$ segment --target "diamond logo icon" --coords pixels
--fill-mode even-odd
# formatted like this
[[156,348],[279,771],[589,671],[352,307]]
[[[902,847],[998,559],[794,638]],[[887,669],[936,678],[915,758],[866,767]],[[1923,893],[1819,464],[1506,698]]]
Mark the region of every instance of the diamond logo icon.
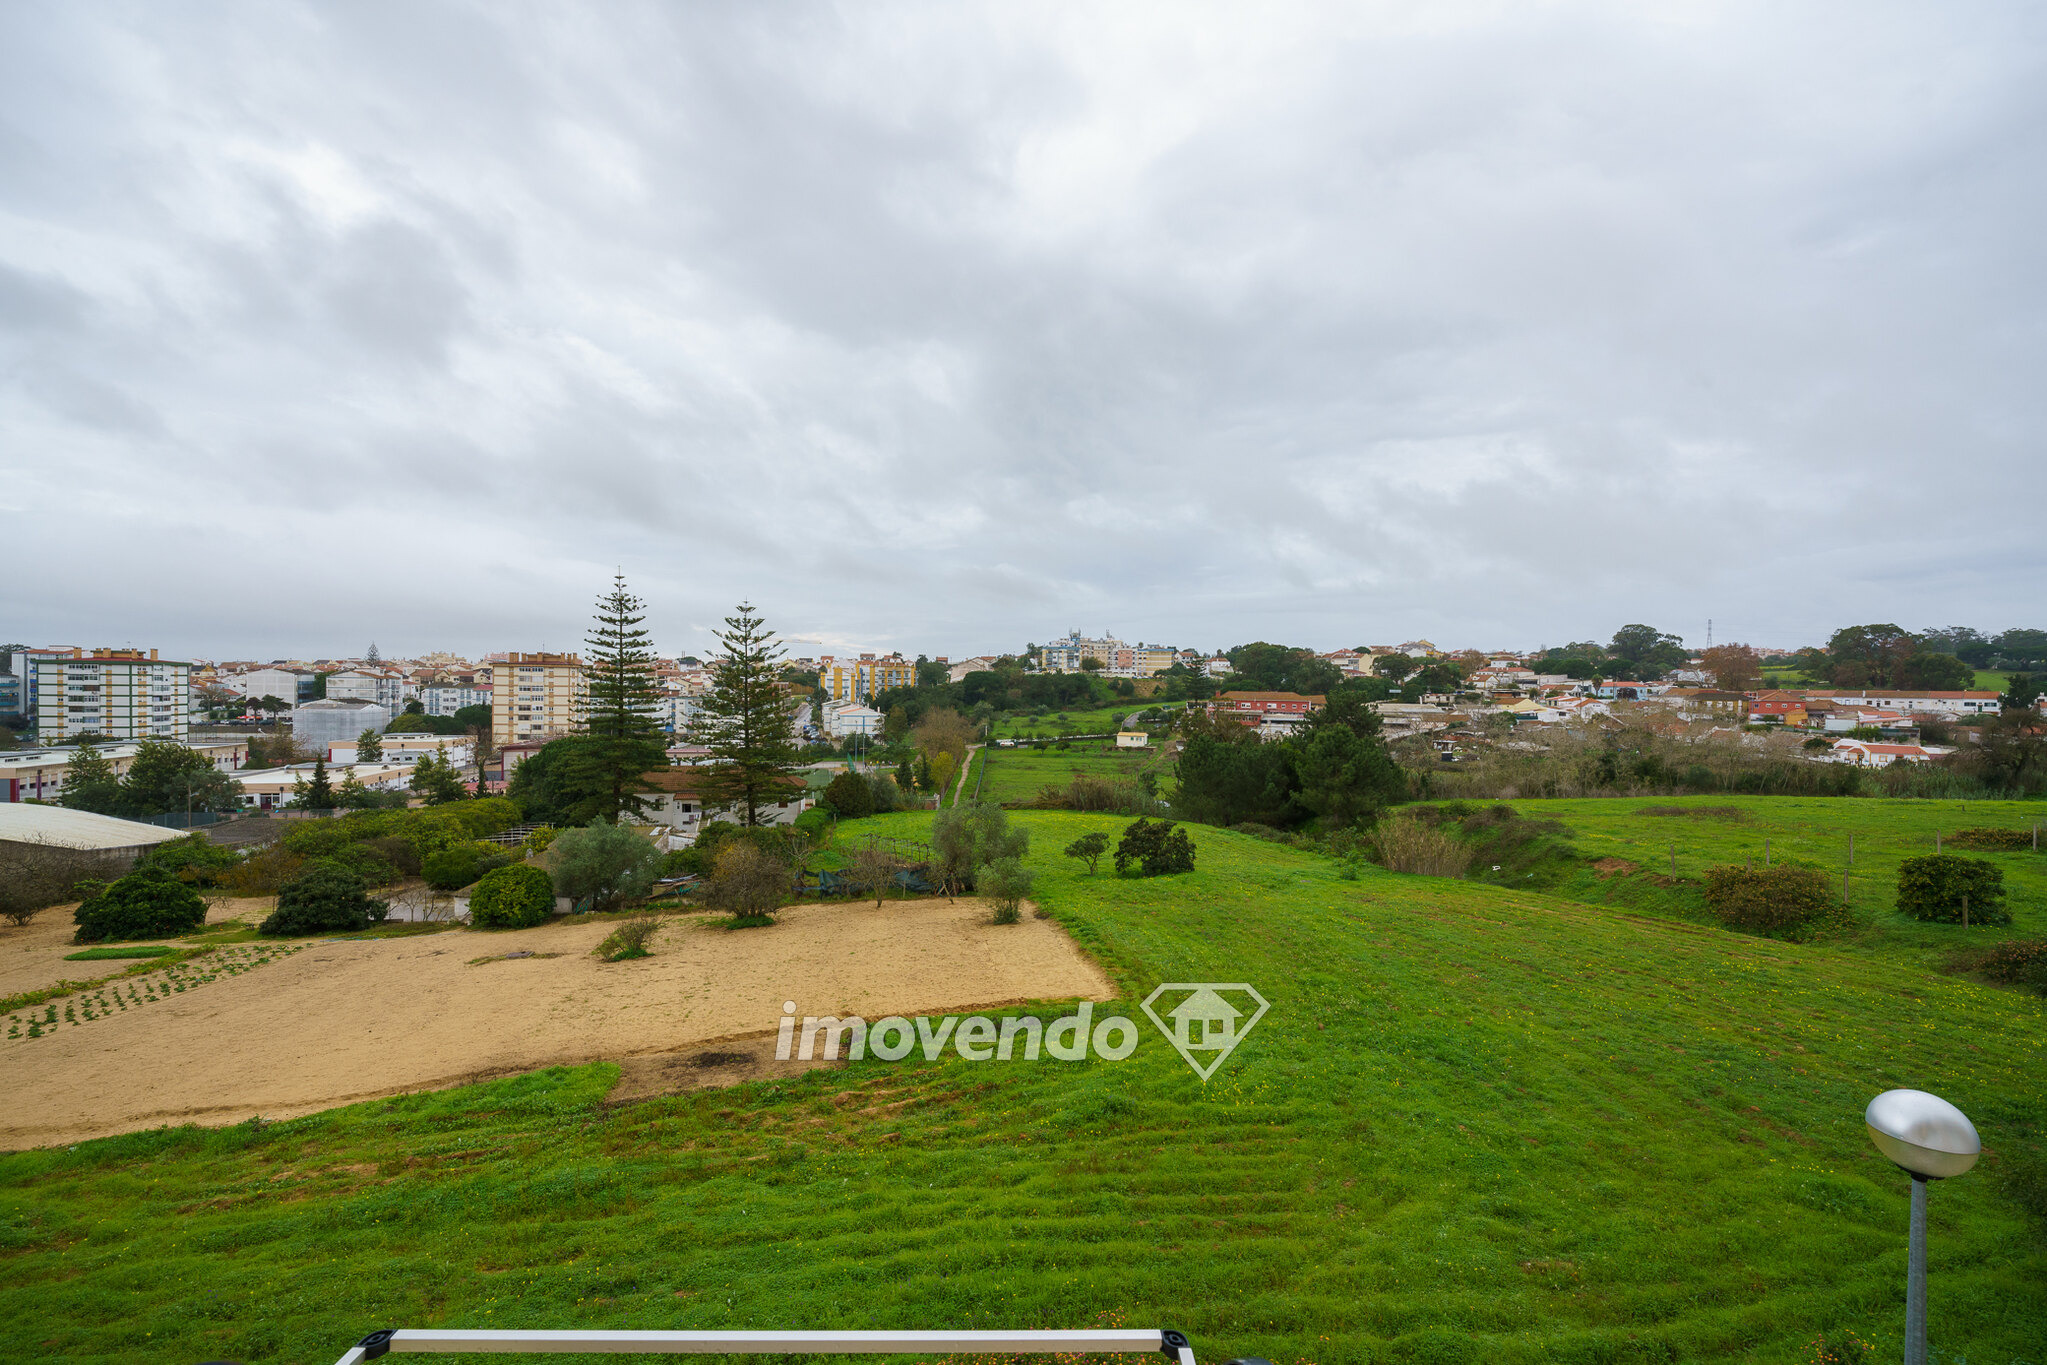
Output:
[[[1270,1009],[1269,1002],[1248,983],[1166,983],[1157,987],[1140,1005],[1144,1013],[1205,1083]],[[1164,997],[1181,996],[1162,1014],[1154,1007]]]

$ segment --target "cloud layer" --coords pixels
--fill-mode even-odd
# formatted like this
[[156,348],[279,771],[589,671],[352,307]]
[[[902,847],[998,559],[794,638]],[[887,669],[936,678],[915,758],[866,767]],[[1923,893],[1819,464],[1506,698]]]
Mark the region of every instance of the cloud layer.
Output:
[[0,16],[0,636],[232,656],[573,646],[615,567],[648,599],[661,645],[691,652],[741,596],[800,641],[964,655],[1075,627],[1204,648],[1261,636],[1330,647],[1427,635],[1441,643],[1537,646],[1644,620],[1685,636],[1799,644],[1848,621],[2042,625],[2043,227],[2047,22],[2034,6],[1431,4],[1366,6],[568,5],[13,6]]

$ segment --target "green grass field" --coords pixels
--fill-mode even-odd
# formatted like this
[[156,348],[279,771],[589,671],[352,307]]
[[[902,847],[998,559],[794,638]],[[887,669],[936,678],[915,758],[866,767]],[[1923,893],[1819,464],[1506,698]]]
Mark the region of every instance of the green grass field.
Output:
[[2007,672],[1988,670],[1976,670],[1973,687],[1978,690],[1992,690],[2003,692],[2009,685],[2011,674]]
[[1061,751],[1054,749],[988,749],[986,777],[982,785],[982,799],[999,803],[1028,801],[1036,797],[1045,785],[1065,786],[1076,772],[1114,780],[1130,780],[1155,761],[1155,751],[1120,751],[1096,743]]
[[[1030,812],[1038,901],[1111,969],[1129,1003],[1161,981],[1249,981],[1273,1000],[1272,1012],[1206,1086],[1153,1033],[1122,1063],[866,1061],[799,1079],[606,1107],[613,1068],[595,1065],[228,1130],[171,1129],[0,1158],[0,1359],[328,1361],[373,1325],[825,1328],[1170,1325],[1189,1331],[1205,1362],[1256,1352],[1282,1365],[1411,1362],[1801,1361],[1821,1331],[1850,1328],[1896,1359],[1901,1333],[1908,1181],[1874,1154],[1860,1124],[1867,1099],[1892,1085],[1935,1089],[1973,1116],[1989,1151],[1979,1171],[1934,1188],[1930,1332],[1937,1361],[2040,1362],[2047,1335],[2047,1227],[2022,1204],[2043,1205],[2047,1000],[1939,974],[1908,932],[1859,943],[1796,946],[1516,889],[1366,871],[1347,882],[1330,859],[1199,827],[1197,873],[1147,882],[1088,877],[1058,849],[1117,818]],[[1629,814],[1630,802],[1549,802],[1587,845],[1654,854],[1664,828],[1697,824],[1700,860],[1732,849],[1730,828]],[[1909,845],[1925,803],[1841,801],[1798,815],[1818,850],[1830,805]],[[929,815],[878,817],[876,831],[915,834]],[[2039,924],[2038,884],[2029,879],[2014,908]]]
[[1062,732],[1081,734],[1115,733],[1130,714],[1149,708],[1153,704],[1141,698],[1119,699],[1116,705],[1085,710],[1077,709],[1036,716],[1002,716],[995,721],[993,731],[996,738],[1018,738],[1028,736],[1055,737]]
[[[1710,924],[1698,885],[1709,867],[1751,862],[1761,868],[1767,855],[1823,867],[1838,890],[1847,872],[1847,902],[1858,921],[1857,931],[1842,947],[1853,951],[1934,950],[1954,945],[1956,935],[1944,926],[1926,925],[1892,914],[1899,865],[1905,857],[1935,853],[1935,837],[1975,826],[2030,830],[2036,822],[2047,824],[2047,805],[2039,802],[1899,800],[1706,796],[1677,798],[1520,800],[1510,803],[1525,816],[1559,820],[1572,829],[1577,850],[1588,859],[1619,859],[1635,865],[1642,875],[1607,874],[1588,866],[1547,887],[1552,893],[1587,902],[1674,913]],[[2004,936],[2047,936],[2047,853],[1994,853],[1949,849],[2002,867],[2015,924],[1971,943]],[[1854,866],[1848,866],[1849,836],[1854,835]],[[1672,876],[1674,850],[1676,886],[1661,885]],[[1686,815],[1646,814],[1682,810]]]

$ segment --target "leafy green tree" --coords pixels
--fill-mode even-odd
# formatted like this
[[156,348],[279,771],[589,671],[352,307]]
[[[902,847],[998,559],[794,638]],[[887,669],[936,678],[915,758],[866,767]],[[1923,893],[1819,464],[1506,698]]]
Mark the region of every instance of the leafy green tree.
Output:
[[410,789],[431,806],[466,799],[470,794],[467,785],[447,757],[444,746],[437,746],[435,754],[423,756],[415,766],[409,782]]
[[790,722],[790,705],[775,662],[784,652],[748,603],[741,603],[735,616],[725,618],[725,631],[716,634],[725,658],[714,670],[712,691],[705,697],[691,732],[695,740],[710,750],[716,762],[702,783],[706,803],[738,809],[746,826],[762,824],[764,807],[773,804],[798,760]]
[[1919,640],[1927,650],[1958,656],[1973,669],[1989,667],[1997,652],[1996,642],[1971,627],[1951,626],[1919,632]]
[[1933,690],[1965,690],[1973,685],[1975,670],[1962,660],[1951,654],[1920,651],[1911,655],[1897,666],[1893,682],[1894,687]]
[[881,734],[884,741],[892,744],[902,739],[908,731],[910,724],[909,712],[905,706],[899,704],[886,708]]
[[380,736],[374,728],[367,728],[357,737],[357,757],[359,761],[374,762],[382,759],[383,751]]
[[1397,683],[1417,670],[1421,662],[1405,654],[1395,653],[1376,657],[1373,662],[1373,670],[1379,676]]
[[2037,671],[2047,667],[2047,630],[2014,628],[2002,632],[1994,642],[1996,659],[2002,666]]
[[[1618,630],[1606,650],[1613,660],[1630,666],[1629,676],[1652,680],[1685,663],[1688,657],[1681,638],[1642,624],[1630,624]],[[1623,676],[1617,672],[1608,676]]]
[[146,739],[138,743],[137,752],[122,782],[123,804],[133,813],[154,814],[187,809],[220,811],[233,810],[238,803],[238,788],[227,775],[217,770],[206,756],[187,746],[166,740]]
[[915,781],[915,774],[912,765],[911,757],[906,753],[899,761],[895,775],[898,786],[906,790],[910,788]]
[[2024,673],[2014,673],[2008,678],[2006,691],[2000,697],[2001,708],[2005,713],[2025,711],[2036,707],[2043,688],[2031,675]]
[[452,718],[462,731],[480,730],[487,734],[491,731],[493,723],[492,707],[488,704],[472,704],[457,709]]
[[859,774],[848,771],[840,773],[832,779],[823,792],[822,801],[843,818],[855,818],[873,813],[875,804],[872,785]]
[[1838,687],[1893,687],[1900,665],[1920,650],[1917,638],[1891,622],[1842,628],[1833,634],[1827,647],[1827,678]]
[[594,911],[609,911],[627,900],[646,895],[659,871],[663,859],[651,842],[628,827],[597,821],[585,827],[563,830],[552,845],[552,876],[556,894],[578,901],[590,899]]
[[1099,860],[1108,847],[1107,835],[1100,832],[1092,832],[1070,843],[1063,851],[1065,856],[1084,861],[1090,876],[1097,874]]
[[1312,650],[1260,641],[1238,646],[1226,652],[1234,671],[1224,684],[1227,690],[1285,691],[1305,695],[1323,695],[1335,689],[1342,680],[1337,668]]
[[90,743],[81,743],[66,770],[64,787],[59,802],[68,808],[106,815],[118,815],[126,812],[126,796],[109,760]]
[[1194,867],[1194,847],[1184,828],[1164,820],[1155,822],[1140,817],[1126,828],[1114,853],[1115,870],[1119,876],[1133,875],[1147,877],[1192,871]]
[[644,628],[644,603],[628,591],[623,576],[616,576],[612,590],[598,602],[594,624],[586,640],[588,651],[584,673],[588,692],[580,729],[587,742],[569,751],[569,783],[594,798],[594,817],[608,820],[642,817],[650,804],[644,774],[667,766],[666,739],[655,718],[660,698],[654,672],[656,661],[649,634]]

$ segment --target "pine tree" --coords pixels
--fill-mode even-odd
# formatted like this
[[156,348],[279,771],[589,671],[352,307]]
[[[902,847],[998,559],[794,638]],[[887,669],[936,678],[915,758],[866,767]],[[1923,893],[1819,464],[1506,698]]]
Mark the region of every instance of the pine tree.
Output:
[[622,816],[641,816],[646,809],[644,773],[667,765],[665,738],[656,720],[659,697],[654,671],[656,660],[649,633],[643,629],[644,603],[628,591],[622,575],[615,577],[613,591],[599,600],[593,629],[586,638],[588,650],[584,673],[587,692],[583,717],[584,743],[574,747],[569,783],[592,794],[599,817],[614,822]]
[[375,728],[367,728],[358,735],[356,752],[358,761],[371,762],[380,760],[382,756],[381,738]]
[[308,809],[326,810],[335,808],[335,796],[323,757],[316,758],[310,782],[300,781],[295,783],[295,804]]
[[464,799],[470,795],[467,785],[447,758],[444,746],[437,746],[435,754],[422,757],[415,766],[409,782],[410,787],[428,805],[437,805]]
[[369,646],[365,658],[366,662],[375,663],[380,662],[381,657],[376,644],[372,641]]
[[797,755],[791,729],[791,707],[775,662],[784,652],[748,603],[741,603],[735,616],[725,618],[726,631],[716,634],[725,656],[713,671],[713,691],[705,698],[691,732],[694,741],[709,748],[717,761],[702,785],[706,806],[728,805],[741,809],[745,826],[762,824],[762,809],[781,799],[781,778],[796,767]]

